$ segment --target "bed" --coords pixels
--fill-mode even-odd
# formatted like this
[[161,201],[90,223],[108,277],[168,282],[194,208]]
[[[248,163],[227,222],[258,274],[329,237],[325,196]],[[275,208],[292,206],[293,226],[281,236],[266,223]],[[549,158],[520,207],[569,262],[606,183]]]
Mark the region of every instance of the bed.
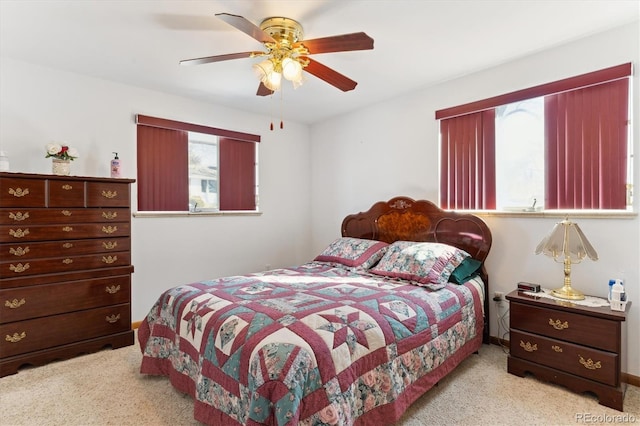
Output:
[[474,215],[443,211],[430,201],[399,197],[375,203],[369,210],[344,217],[340,236],[310,262],[298,266],[186,284],[169,289],[160,296],[137,331],[142,355],[141,374],[167,376],[174,387],[194,399],[194,418],[209,425],[318,425],[389,424],[399,420],[406,408],[488,340],[488,277],[484,264],[491,246],[491,233],[485,223]]

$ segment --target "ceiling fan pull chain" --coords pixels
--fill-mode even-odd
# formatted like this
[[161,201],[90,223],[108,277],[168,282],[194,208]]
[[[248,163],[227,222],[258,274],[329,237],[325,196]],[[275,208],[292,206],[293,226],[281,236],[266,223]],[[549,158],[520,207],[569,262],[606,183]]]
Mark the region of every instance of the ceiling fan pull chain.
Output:
[[283,93],[284,91],[282,87],[280,91],[281,96],[280,101],[280,114],[281,118],[280,125],[280,129],[283,129]]

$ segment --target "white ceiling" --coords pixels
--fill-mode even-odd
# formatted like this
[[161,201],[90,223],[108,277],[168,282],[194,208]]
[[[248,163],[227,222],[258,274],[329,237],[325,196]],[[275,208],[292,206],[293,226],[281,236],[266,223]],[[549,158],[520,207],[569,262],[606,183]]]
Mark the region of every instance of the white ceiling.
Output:
[[297,20],[303,25],[306,39],[363,31],[375,40],[374,50],[314,55],[314,59],[359,82],[354,91],[342,92],[309,74],[306,83],[295,91],[287,84],[284,90],[283,115],[288,120],[311,123],[421,88],[493,66],[582,37],[638,20],[640,16],[640,0],[339,0],[241,1],[191,0],[0,0],[0,55],[59,69],[184,96],[244,110],[265,113],[279,107],[279,96],[259,97],[255,95],[258,84],[250,66],[259,59],[242,59],[196,66],[181,66],[177,63],[183,59],[262,49],[260,43],[214,16],[223,12],[244,16],[258,26],[265,17],[284,16]]

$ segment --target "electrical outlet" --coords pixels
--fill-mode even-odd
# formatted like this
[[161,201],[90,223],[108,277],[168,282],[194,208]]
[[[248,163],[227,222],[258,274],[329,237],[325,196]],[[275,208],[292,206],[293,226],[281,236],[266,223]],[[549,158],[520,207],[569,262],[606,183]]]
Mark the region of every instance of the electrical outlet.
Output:
[[493,300],[497,302],[501,302],[503,299],[503,293],[495,290]]

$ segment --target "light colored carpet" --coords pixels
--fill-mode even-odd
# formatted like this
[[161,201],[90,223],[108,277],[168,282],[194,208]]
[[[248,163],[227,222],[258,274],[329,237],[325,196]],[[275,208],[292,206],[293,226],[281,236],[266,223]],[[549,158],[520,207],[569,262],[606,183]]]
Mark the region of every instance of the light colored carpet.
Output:
[[[140,350],[135,346],[114,350],[109,349],[36,368],[23,369],[17,374],[0,379],[0,425],[6,425],[198,425],[192,414],[192,399],[174,390],[166,378],[139,375]],[[413,405],[399,422],[398,426],[449,425],[529,425],[639,423],[640,419],[640,388],[629,385],[624,404],[624,413],[599,405],[595,396],[575,394],[561,387],[541,382],[530,376],[520,378],[506,373],[507,356],[501,347],[484,345],[478,355],[473,355]]]

